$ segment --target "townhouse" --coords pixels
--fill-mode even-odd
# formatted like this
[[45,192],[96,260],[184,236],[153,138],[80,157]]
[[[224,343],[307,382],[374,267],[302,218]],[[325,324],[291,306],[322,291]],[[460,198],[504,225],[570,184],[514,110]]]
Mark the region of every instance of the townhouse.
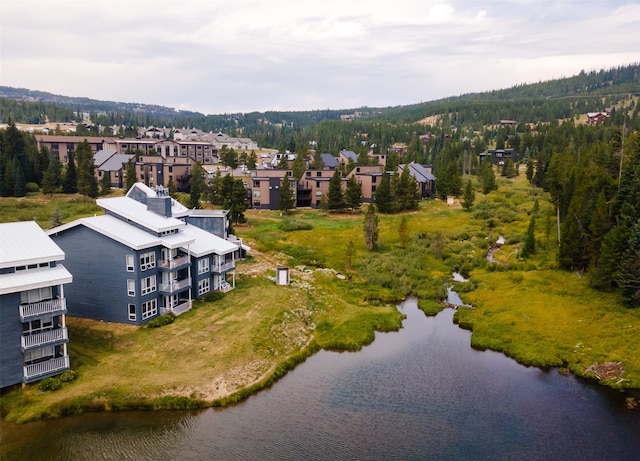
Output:
[[124,197],[98,199],[96,203],[104,209],[104,215],[83,218],[49,230],[48,234],[66,253],[66,264],[76,276],[74,283],[67,291],[69,315],[100,320],[141,325],[159,315],[171,312],[176,316],[191,309],[192,301],[214,290],[227,291],[235,287],[235,258],[246,249],[237,238],[232,242],[224,238],[229,230],[228,214],[221,212],[208,212],[204,210],[195,213],[172,199],[165,188],[151,188],[142,183],[136,183]]
[[22,383],[28,383],[59,374],[70,368],[67,346],[68,338],[65,315],[67,311],[64,285],[72,283],[72,275],[61,263],[65,258],[65,252],[33,221],[0,224],[0,388]]

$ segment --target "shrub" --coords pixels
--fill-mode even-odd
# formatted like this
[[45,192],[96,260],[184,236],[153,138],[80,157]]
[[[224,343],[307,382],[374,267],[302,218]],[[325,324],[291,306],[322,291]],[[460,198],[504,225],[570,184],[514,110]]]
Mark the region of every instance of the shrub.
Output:
[[280,230],[287,232],[302,230],[311,230],[313,226],[309,223],[290,219],[286,219],[281,221],[279,225]]
[[53,391],[57,390],[61,387],[61,383],[59,379],[49,377],[51,378],[45,378],[39,382],[38,387],[39,391]]
[[220,300],[224,297],[224,293],[220,291],[211,291],[204,295],[202,299],[206,302],[214,302]]
[[154,318],[145,325],[146,328],[156,328],[167,325],[173,323],[175,318],[172,313],[168,313]]
[[37,183],[33,182],[27,182],[25,186],[26,192],[30,193],[34,193],[39,192],[39,187]]
[[60,375],[60,381],[63,382],[69,382],[73,381],[77,378],[77,374],[75,371],[71,370],[67,370]]

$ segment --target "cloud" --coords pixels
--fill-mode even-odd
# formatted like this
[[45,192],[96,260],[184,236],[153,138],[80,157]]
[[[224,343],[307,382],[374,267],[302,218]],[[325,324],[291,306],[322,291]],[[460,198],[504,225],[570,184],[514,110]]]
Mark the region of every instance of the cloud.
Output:
[[344,108],[408,104],[467,92],[489,90],[520,83],[576,74],[582,69],[596,69],[640,61],[636,30],[640,21],[640,4],[622,1],[589,1],[511,0],[451,1],[405,0],[374,2],[358,0],[271,0],[150,1],[121,0],[26,0],[2,3],[0,18],[0,84],[63,94],[113,100],[153,103],[210,113],[280,109]]

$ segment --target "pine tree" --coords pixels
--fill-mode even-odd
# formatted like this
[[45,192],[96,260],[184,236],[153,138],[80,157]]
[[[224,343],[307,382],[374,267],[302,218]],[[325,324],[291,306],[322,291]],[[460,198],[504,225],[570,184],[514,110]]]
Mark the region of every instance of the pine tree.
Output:
[[640,306],[640,221],[637,221],[631,229],[631,236],[628,241],[628,245],[620,261],[619,267],[614,276],[615,281],[620,288],[624,297],[625,303],[628,307],[636,307]]
[[67,166],[64,180],[62,186],[62,192],[66,194],[71,194],[77,192],[77,176],[76,172],[75,161],[73,152],[70,152],[68,158]]
[[62,225],[63,221],[63,219],[62,214],[60,209],[57,205],[54,209],[49,221],[49,228],[53,228]]
[[45,171],[43,175],[42,186],[42,190],[43,194],[51,196],[56,191],[57,187],[55,173],[55,168],[52,161],[48,167]]
[[136,173],[135,164],[132,158],[127,163],[125,174],[125,189],[126,191],[130,190],[133,185],[138,181]]
[[304,174],[306,169],[305,155],[302,151],[298,153],[292,163],[292,168],[293,176],[298,183]]
[[201,197],[204,192],[205,186],[204,176],[205,172],[200,163],[196,161],[193,165],[191,171],[191,180],[190,189],[189,204],[189,208],[194,209],[200,209],[201,207],[200,201]]
[[330,181],[329,185],[328,196],[328,208],[331,210],[343,210],[346,206],[342,189],[342,181],[339,170],[336,170]]
[[406,248],[409,241],[409,236],[408,221],[406,215],[403,215],[400,220],[398,230],[399,241],[402,248]]
[[374,198],[375,199],[375,203],[380,213],[391,213],[393,210],[393,198],[391,194],[391,189],[389,176],[385,173],[381,178],[380,184],[377,187]]
[[290,181],[289,176],[285,175],[281,183],[279,191],[279,196],[280,200],[279,209],[286,214],[290,209],[294,208],[294,195],[292,189],[290,185]]
[[520,256],[525,259],[532,255],[536,253],[535,242],[535,216],[532,216],[523,242],[523,245]]
[[346,191],[345,198],[347,206],[353,210],[359,210],[362,204],[363,199],[361,187],[356,178],[355,175],[352,175],[347,182],[347,186]]
[[95,198],[98,194],[98,182],[94,174],[95,167],[94,164],[93,153],[90,145],[86,139],[77,145],[76,151],[77,165],[77,187],[80,194]]
[[100,181],[100,195],[108,195],[111,189],[110,177],[110,173],[108,171],[104,171],[102,177]]
[[464,190],[462,205],[465,210],[470,211],[473,206],[475,199],[475,192],[472,185],[471,180],[467,180]]
[[172,177],[170,177],[168,181],[167,186],[168,192],[171,197],[175,199],[177,198],[177,189]]
[[378,236],[378,225],[379,219],[376,210],[376,206],[373,204],[369,204],[365,217],[363,227],[366,248],[371,251],[376,248],[377,244]]

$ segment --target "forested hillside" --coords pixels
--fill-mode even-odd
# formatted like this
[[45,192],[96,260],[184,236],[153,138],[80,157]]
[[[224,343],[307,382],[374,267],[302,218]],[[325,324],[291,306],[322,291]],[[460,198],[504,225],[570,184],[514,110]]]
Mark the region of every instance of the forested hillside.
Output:
[[[583,72],[573,77],[404,107],[361,110],[361,119],[339,121],[341,114],[357,111],[278,112],[208,116],[200,114],[179,114],[174,119],[158,118],[151,113],[113,111],[107,114],[91,114],[104,125],[129,121],[146,125],[187,125],[209,130],[217,129],[254,138],[260,146],[295,152],[304,157],[315,147],[316,156],[307,156],[311,166],[320,167],[319,152],[329,152],[335,155],[343,148],[359,153],[359,163],[368,162],[367,151],[387,155],[386,169],[393,172],[399,163],[415,162],[433,165],[439,197],[463,195],[463,179],[473,178],[476,190],[485,194],[495,189],[495,174],[509,178],[525,172],[532,186],[549,193],[556,210],[552,216],[538,216],[537,226],[545,226],[546,238],[559,241],[558,265],[564,269],[584,272],[594,286],[604,290],[621,288],[630,307],[640,305],[640,118],[638,100],[640,92],[640,65],[635,65],[596,72]],[[59,178],[64,175],[58,162],[45,151],[37,151],[33,135],[19,131],[12,125],[0,132],[0,194],[4,196],[22,196],[46,183],[47,171]],[[74,109],[57,103],[21,101],[1,98],[0,116],[24,122],[37,120],[45,114],[47,118],[72,117]],[[514,157],[496,166],[481,161],[481,155],[489,148],[514,148]],[[592,126],[585,123],[585,114],[606,109],[607,115],[603,122]],[[502,119],[515,120],[515,124],[499,124]],[[402,143],[402,149],[389,149],[395,143]],[[488,213],[488,222],[496,217]],[[429,116],[429,123],[419,122]]]

